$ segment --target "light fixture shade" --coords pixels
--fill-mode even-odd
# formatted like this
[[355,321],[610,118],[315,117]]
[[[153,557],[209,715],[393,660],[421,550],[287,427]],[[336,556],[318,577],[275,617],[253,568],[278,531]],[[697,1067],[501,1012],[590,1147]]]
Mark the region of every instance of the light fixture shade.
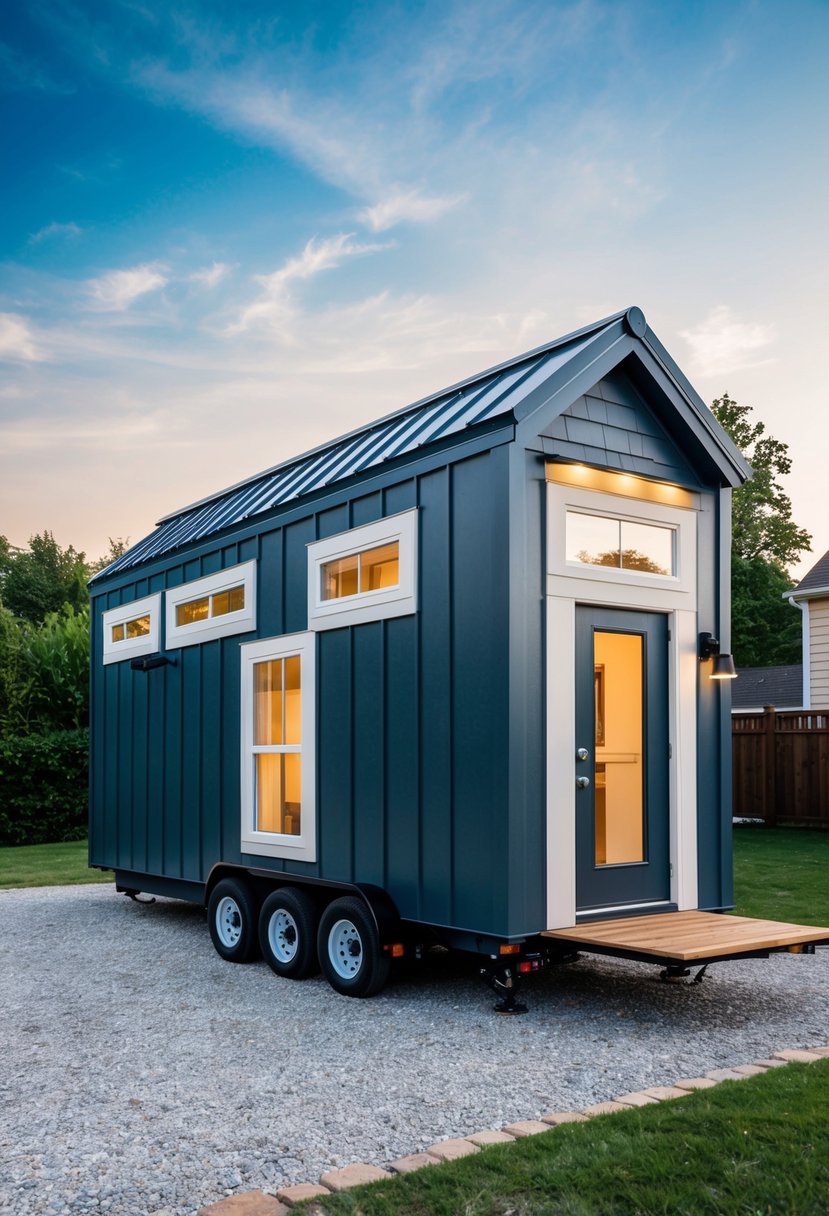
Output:
[[719,654],[714,659],[713,669],[710,678],[722,680],[738,678],[733,658],[731,654]]

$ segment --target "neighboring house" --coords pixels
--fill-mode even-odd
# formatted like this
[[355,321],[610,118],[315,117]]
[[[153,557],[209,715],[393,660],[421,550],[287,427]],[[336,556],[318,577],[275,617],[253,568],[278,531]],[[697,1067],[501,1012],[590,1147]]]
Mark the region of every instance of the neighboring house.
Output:
[[[730,694],[716,663],[729,648],[730,496],[750,472],[745,461],[635,307],[500,365],[173,514],[92,581],[91,864],[115,869],[118,887],[207,902],[213,943],[224,957],[244,961],[258,926],[268,961],[281,974],[298,974],[314,963],[317,922],[321,963],[338,991],[376,991],[382,977],[380,950],[397,950],[396,932],[418,933],[487,958],[514,953],[537,934],[599,917],[728,907],[732,904]],[[373,945],[359,923],[364,901],[377,913]]]
[[829,550],[809,571],[794,590],[786,594],[787,598],[800,609],[803,615],[802,643],[803,651],[803,664],[802,707],[820,709],[829,707]]
[[732,689],[732,711],[736,713],[762,709],[766,706],[774,706],[777,710],[798,709],[803,708],[803,664],[789,664],[770,667],[739,667],[737,680]]

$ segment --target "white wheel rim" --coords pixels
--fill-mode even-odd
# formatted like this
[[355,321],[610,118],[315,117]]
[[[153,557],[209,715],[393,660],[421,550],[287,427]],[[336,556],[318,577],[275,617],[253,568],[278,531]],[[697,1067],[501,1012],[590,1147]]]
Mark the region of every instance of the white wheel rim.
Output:
[[271,951],[276,959],[283,964],[290,963],[296,956],[299,945],[299,934],[296,922],[292,915],[283,908],[279,908],[271,917],[268,926],[268,939]]
[[328,938],[328,953],[330,962],[337,975],[344,979],[354,978],[361,968],[363,960],[362,941],[358,930],[350,920],[340,918],[331,928]]
[[238,945],[242,934],[242,917],[240,909],[234,898],[225,896],[219,901],[215,915],[215,924],[218,937],[224,947],[230,949]]

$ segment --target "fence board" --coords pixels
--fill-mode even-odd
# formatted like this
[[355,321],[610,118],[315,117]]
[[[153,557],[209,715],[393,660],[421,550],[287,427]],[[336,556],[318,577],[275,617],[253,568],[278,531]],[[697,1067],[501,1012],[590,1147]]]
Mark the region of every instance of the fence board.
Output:
[[777,711],[769,705],[760,713],[740,713],[732,715],[733,814],[737,817],[762,819],[768,826],[782,825],[829,828],[829,711]]

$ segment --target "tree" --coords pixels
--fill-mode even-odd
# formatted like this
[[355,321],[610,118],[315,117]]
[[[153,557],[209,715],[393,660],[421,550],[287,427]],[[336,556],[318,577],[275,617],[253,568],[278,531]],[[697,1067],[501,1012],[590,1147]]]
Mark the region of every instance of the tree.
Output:
[[58,545],[50,531],[30,537],[28,550],[13,550],[4,536],[0,539],[0,599],[5,607],[17,616],[36,624],[42,623],[48,614],[59,612],[66,604],[79,611],[88,601],[86,585],[89,576],[89,571],[84,553],[76,551],[71,545],[64,550]]
[[714,415],[752,466],[754,477],[734,492],[732,511],[732,647],[737,666],[767,666],[798,662],[801,657],[801,618],[782,597],[794,584],[787,570],[811,547],[811,536],[792,520],[792,503],[783,488],[781,479],[792,471],[788,445],[766,434],[765,423],[753,420],[751,406],[740,406],[726,393],[711,404]]
[[788,455],[788,445],[766,435],[765,423],[751,420],[752,407],[739,405],[726,394],[712,403],[712,411],[720,424],[725,429],[752,467],[754,476],[733,494],[733,529],[732,554],[747,561],[760,557],[786,570],[811,548],[811,535],[796,525],[792,518],[792,505],[779,479],[791,472],[791,460]]

